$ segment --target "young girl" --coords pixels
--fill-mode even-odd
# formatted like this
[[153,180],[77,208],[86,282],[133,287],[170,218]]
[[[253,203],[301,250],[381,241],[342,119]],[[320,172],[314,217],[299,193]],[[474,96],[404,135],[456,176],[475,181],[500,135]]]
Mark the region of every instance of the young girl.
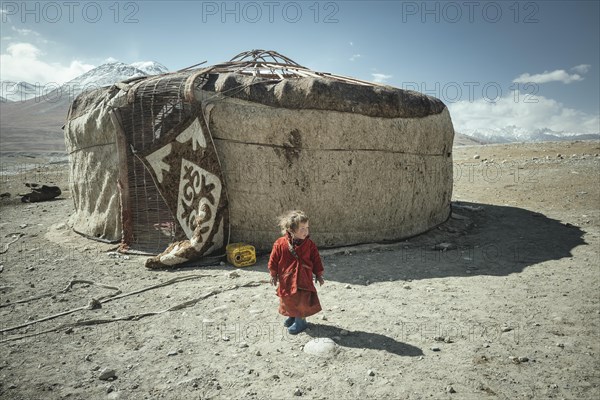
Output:
[[324,270],[319,253],[315,244],[309,237],[309,231],[308,218],[304,212],[297,210],[287,213],[279,218],[279,226],[281,227],[283,236],[274,242],[268,265],[271,278],[271,284],[276,286],[278,282],[277,294],[280,298],[279,313],[288,317],[284,323],[291,334],[298,334],[307,328],[306,317],[313,315],[322,310],[313,281],[313,273],[320,285],[324,285],[323,274]]

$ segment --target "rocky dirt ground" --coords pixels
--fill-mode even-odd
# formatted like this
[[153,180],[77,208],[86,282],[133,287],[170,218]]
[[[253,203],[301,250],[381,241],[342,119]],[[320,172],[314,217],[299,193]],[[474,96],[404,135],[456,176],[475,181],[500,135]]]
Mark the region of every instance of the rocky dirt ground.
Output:
[[[255,266],[238,269],[225,264],[161,271],[144,270],[142,257],[117,255],[113,246],[90,241],[70,232],[66,221],[73,207],[68,190],[52,202],[22,204],[16,195],[27,191],[24,182],[54,183],[66,189],[66,164],[39,156],[3,155],[0,192],[12,194],[0,202],[0,399],[226,399],[427,399],[431,398],[480,399],[597,399],[600,395],[600,270],[600,145],[597,141],[455,147],[453,218],[431,232],[399,243],[323,250],[326,283],[318,291],[325,311],[309,319],[310,329],[296,336],[288,335],[277,312],[277,299],[268,281],[265,255]],[[303,349],[308,342],[329,343],[325,338],[332,339],[331,353],[309,354]],[[318,230],[318,221],[311,221],[312,230]]]

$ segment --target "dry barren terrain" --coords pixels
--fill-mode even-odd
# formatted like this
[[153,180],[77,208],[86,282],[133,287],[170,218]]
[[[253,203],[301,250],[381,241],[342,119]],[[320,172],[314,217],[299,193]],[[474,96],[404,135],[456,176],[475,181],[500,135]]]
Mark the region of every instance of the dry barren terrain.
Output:
[[[144,258],[113,253],[114,246],[86,240],[70,231],[67,221],[73,206],[67,187],[66,165],[58,158],[3,153],[0,192],[12,194],[0,202],[0,224],[0,399],[205,399],[358,399],[518,399],[597,399],[600,395],[600,272],[600,144],[596,141],[454,147],[455,177],[452,218],[429,233],[399,243],[365,245],[323,251],[326,284],[318,289],[324,311],[309,319],[310,329],[296,336],[288,335],[279,316],[274,288],[269,286],[265,255],[252,267],[237,269],[226,264],[161,271],[144,270]],[[51,202],[22,204],[16,194],[27,192],[25,181],[60,185],[64,194]],[[326,338],[333,340],[332,353],[317,355],[306,353],[308,342],[327,343]],[[310,221],[314,231],[319,231],[319,221]]]

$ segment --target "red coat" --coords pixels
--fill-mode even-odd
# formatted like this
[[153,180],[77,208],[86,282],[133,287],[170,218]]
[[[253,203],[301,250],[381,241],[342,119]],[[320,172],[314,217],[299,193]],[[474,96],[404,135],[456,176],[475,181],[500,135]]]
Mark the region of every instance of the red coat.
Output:
[[294,295],[298,289],[317,292],[313,282],[313,275],[322,276],[324,269],[317,247],[313,241],[307,238],[299,245],[293,247],[302,262],[300,263],[291,253],[289,247],[288,237],[284,236],[276,240],[273,246],[268,265],[269,271],[271,276],[278,276],[279,282],[277,293],[279,297]]

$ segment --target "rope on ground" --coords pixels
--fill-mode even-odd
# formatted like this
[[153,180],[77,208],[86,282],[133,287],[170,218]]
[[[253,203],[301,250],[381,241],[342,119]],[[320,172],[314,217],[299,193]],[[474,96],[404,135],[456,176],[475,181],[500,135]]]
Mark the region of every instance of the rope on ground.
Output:
[[[186,308],[194,305],[200,301],[224,292],[237,289],[243,287],[255,287],[269,282],[265,280],[251,281],[241,285],[233,285],[224,289],[212,290],[196,298],[176,305],[164,310],[137,314],[108,319],[99,319],[81,320],[71,323],[63,324],[47,330],[25,335],[11,337],[0,341],[0,344],[4,343],[28,338],[65,329],[66,330],[81,326],[88,326],[97,325],[121,321],[137,321],[145,317],[157,315]],[[153,288],[165,286],[172,283],[195,278],[200,277],[200,274],[176,278],[162,283],[120,296],[119,299],[128,295],[135,294]],[[70,311],[78,311],[87,307],[81,307]],[[105,300],[107,301],[115,300],[116,296]],[[9,328],[11,331],[13,328]]]
[[[55,294],[51,293],[46,293],[44,294],[43,294],[28,298],[15,301],[8,303],[4,303],[0,304],[0,308],[11,306],[15,304],[20,304],[25,303],[36,300],[46,297],[49,297]],[[4,288],[0,288],[0,290],[2,289]]]
[[[122,291],[117,287],[111,286],[86,280],[71,280],[66,288],[56,293],[47,293],[40,295],[7,303],[0,304],[0,308],[11,306],[15,304],[21,304],[62,293],[65,293],[71,290],[74,285],[78,283],[89,284],[98,286],[116,291],[116,293],[96,299],[90,300],[96,304],[111,301],[110,299],[118,299],[168,285],[169,284],[199,277],[211,277],[215,275],[189,275],[176,278],[165,282],[128,293],[120,295]],[[88,303],[88,309],[91,304]]]
[[3,329],[0,330],[0,334],[14,330],[19,329],[38,323],[43,322],[63,316],[68,315],[81,310],[88,309],[98,308],[99,305],[116,299],[125,297],[168,285],[174,283],[197,278],[211,276],[202,274],[198,275],[190,275],[179,277],[163,282],[162,283],[124,294],[118,295],[122,291],[118,288],[85,280],[71,280],[65,289],[63,289],[62,294],[70,290],[75,283],[86,283],[117,290],[117,293],[103,297],[99,299],[91,299],[86,306],[79,307],[56,314],[48,316],[19,325]]
[[26,235],[23,233],[11,233],[13,234],[8,234],[13,236],[13,240],[8,243],[3,246],[5,246],[4,249],[0,250],[0,254],[3,254],[7,252],[9,248],[9,246],[17,241],[23,236]]
[[[65,289],[59,292],[55,293],[46,293],[28,298],[15,301],[7,303],[0,304],[0,308],[11,306],[15,304],[20,304],[27,303],[32,301],[41,299],[46,297],[50,297],[60,293],[65,293],[71,290],[74,285],[78,283],[85,284],[93,285],[117,291],[115,293],[104,296],[97,299],[90,300],[95,304],[100,300],[111,297],[121,294],[121,290],[117,287],[115,287],[87,280],[71,280]],[[91,305],[88,303],[88,307]]]
[[66,293],[66,292],[70,291],[75,284],[86,284],[93,285],[116,291],[117,293],[113,294],[113,296],[121,293],[121,290],[117,287],[107,285],[87,280],[71,280],[67,286],[62,291],[62,293]]
[[161,283],[140,289],[130,292],[122,294],[103,300],[102,303],[104,303],[119,299],[151,290],[166,286],[171,284],[185,281],[205,277],[213,277],[216,275],[199,274],[194,275],[188,275],[177,277]]

